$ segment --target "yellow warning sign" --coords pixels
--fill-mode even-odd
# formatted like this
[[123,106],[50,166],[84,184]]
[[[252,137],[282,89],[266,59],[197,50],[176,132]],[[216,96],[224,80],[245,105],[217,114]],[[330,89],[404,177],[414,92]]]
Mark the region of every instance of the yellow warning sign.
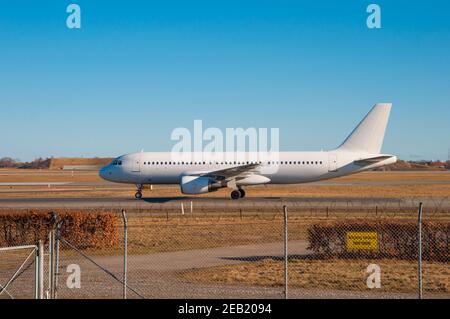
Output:
[[378,250],[378,236],[377,232],[346,232],[346,244],[348,250]]

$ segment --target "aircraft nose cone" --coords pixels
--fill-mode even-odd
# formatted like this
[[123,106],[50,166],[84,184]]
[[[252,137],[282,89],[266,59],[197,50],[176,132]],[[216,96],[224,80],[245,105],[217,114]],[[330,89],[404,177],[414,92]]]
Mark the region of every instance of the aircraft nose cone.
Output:
[[99,176],[104,179],[107,180],[108,180],[107,173],[108,169],[105,165],[105,167],[101,168],[99,172]]

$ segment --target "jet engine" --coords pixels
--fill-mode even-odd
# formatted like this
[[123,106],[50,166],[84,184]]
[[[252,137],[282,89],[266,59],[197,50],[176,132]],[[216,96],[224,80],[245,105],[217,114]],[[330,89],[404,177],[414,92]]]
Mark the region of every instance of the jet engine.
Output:
[[223,187],[221,183],[215,182],[208,177],[204,176],[191,176],[187,175],[182,177],[180,186],[181,188],[181,192],[185,194],[200,194],[215,191],[219,188]]

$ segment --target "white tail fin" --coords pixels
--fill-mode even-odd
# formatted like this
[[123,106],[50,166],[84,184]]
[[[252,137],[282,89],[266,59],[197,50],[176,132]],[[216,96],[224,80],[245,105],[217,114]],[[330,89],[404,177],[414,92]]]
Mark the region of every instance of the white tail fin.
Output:
[[340,146],[339,146],[338,150],[355,151],[364,151],[373,154],[378,154],[380,153],[390,112],[392,105],[391,103],[377,103],[370,111]]

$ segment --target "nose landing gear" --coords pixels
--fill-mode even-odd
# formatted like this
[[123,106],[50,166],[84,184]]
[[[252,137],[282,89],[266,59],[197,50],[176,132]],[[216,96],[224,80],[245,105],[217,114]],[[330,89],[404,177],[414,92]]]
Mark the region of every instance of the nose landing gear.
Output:
[[137,190],[135,194],[135,198],[137,199],[141,199],[142,197],[142,190],[143,186],[142,184],[138,184],[137,185],[136,184]]

